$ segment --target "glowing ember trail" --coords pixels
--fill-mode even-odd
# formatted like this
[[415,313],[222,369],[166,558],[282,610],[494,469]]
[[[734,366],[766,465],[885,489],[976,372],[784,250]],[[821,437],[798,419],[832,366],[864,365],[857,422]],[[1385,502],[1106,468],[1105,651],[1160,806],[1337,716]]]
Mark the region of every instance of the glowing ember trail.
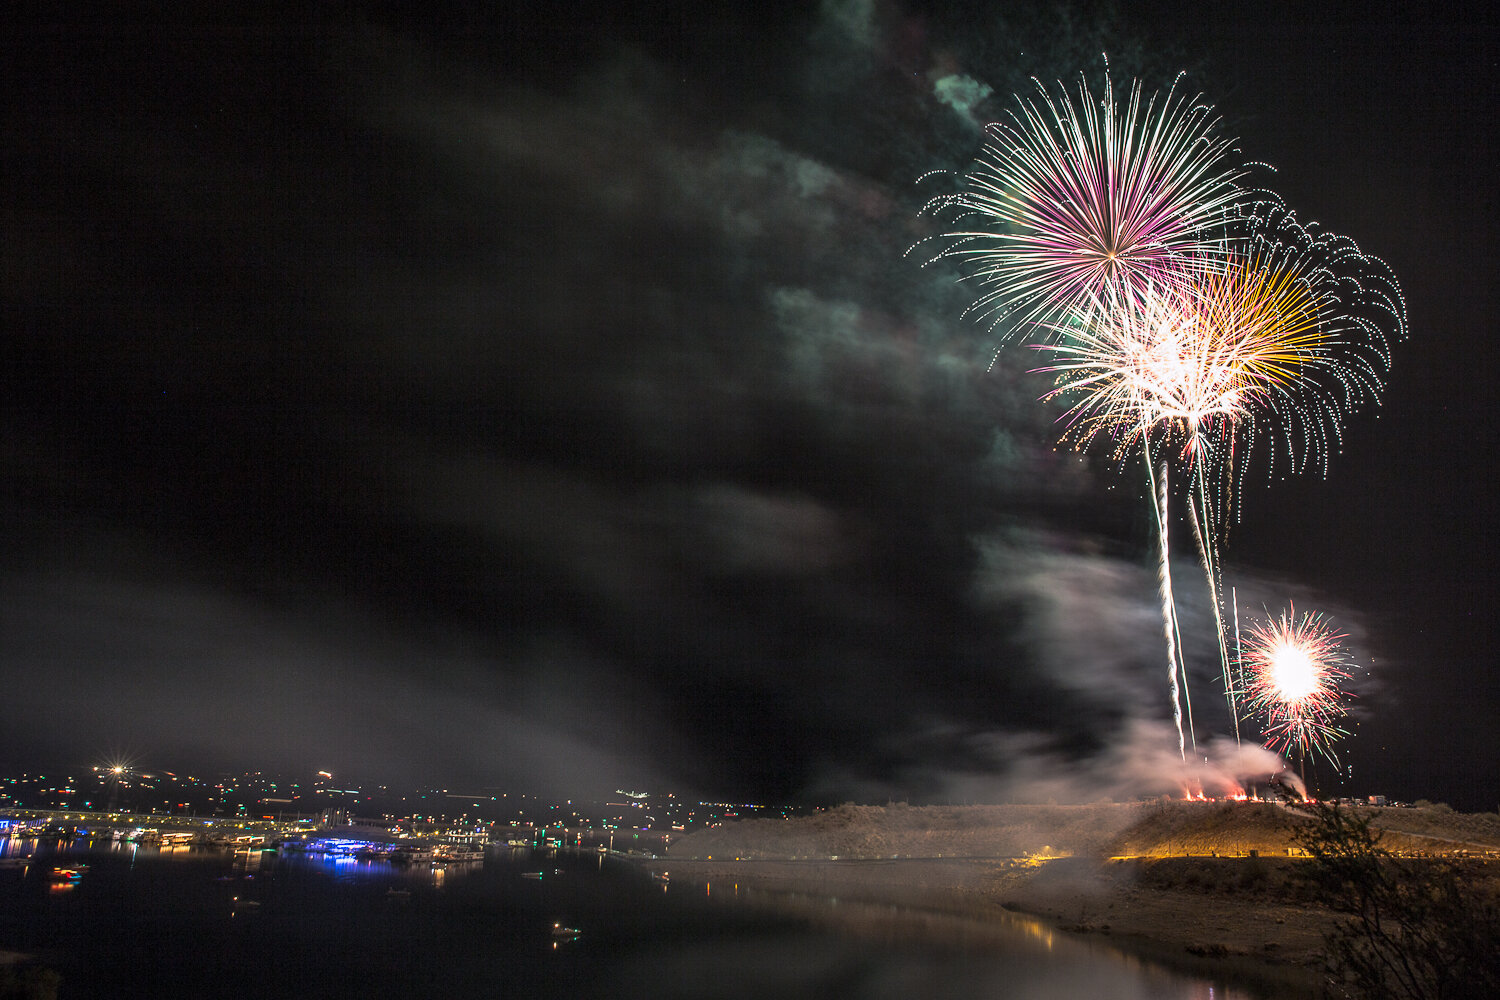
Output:
[[[1169,535],[1164,515],[1168,496],[1168,464],[1163,460],[1160,469],[1157,490],[1153,490],[1153,500],[1159,532],[1158,545],[1160,558],[1158,571],[1164,630],[1168,653],[1168,671],[1169,689],[1172,701],[1174,723],[1178,734],[1180,755],[1186,761],[1186,744],[1184,736],[1181,700],[1179,696],[1179,674],[1182,678],[1182,687],[1186,688],[1186,670],[1180,654],[1180,639],[1170,569]],[[1191,713],[1189,708],[1189,734],[1192,730]],[[1193,744],[1196,751],[1196,740],[1194,735]]]

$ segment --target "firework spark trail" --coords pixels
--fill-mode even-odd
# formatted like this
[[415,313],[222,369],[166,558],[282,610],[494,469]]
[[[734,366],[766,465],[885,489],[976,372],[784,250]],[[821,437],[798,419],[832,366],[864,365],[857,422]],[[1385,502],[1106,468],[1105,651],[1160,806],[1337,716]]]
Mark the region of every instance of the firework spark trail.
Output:
[[[1186,742],[1184,738],[1182,704],[1179,694],[1179,672],[1186,681],[1186,670],[1180,668],[1179,658],[1180,640],[1170,571],[1169,550],[1169,535],[1165,513],[1168,495],[1168,464],[1162,460],[1159,481],[1153,480],[1152,496],[1158,524],[1158,543],[1160,558],[1158,572],[1164,633],[1168,649],[1168,675],[1174,722],[1179,740],[1179,752],[1185,762],[1186,756]],[[1147,448],[1146,460],[1148,476],[1152,475],[1151,456]],[[1189,732],[1192,732],[1191,716],[1189,716]]]
[[1245,171],[1225,165],[1233,140],[1215,134],[1219,119],[1208,104],[1176,94],[1176,83],[1159,102],[1156,94],[1143,104],[1140,83],[1133,84],[1123,110],[1107,75],[1098,101],[1080,79],[1077,102],[1061,84],[1055,96],[1037,80],[1040,101],[1020,99],[1009,121],[989,124],[987,145],[969,172],[959,176],[960,191],[931,198],[923,211],[967,225],[934,238],[945,246],[927,261],[958,259],[982,290],[966,312],[993,317],[992,327],[1008,321],[1011,329],[1052,323],[1074,311],[1079,301],[1109,286],[1130,288],[1174,282],[1207,260],[1203,254],[1225,237],[1224,222],[1246,194],[1238,184]]
[[[1239,692],[1240,680],[1239,665],[1242,655],[1242,648],[1240,642],[1240,629],[1237,604],[1237,591],[1232,587],[1231,591],[1234,621],[1235,650],[1234,661],[1234,677],[1225,677],[1226,689],[1230,693],[1231,703],[1233,704],[1235,694]],[[1233,715],[1236,743],[1239,744],[1241,740],[1239,712],[1236,707]]]
[[1260,716],[1266,747],[1282,754],[1293,748],[1304,754],[1320,753],[1336,766],[1338,762],[1330,744],[1347,733],[1336,724],[1345,713],[1340,682],[1349,679],[1351,663],[1340,641],[1347,638],[1318,613],[1306,613],[1298,619],[1293,605],[1277,618],[1251,624],[1240,663],[1247,679],[1246,706],[1250,713]]
[[1214,536],[1205,491],[1203,468],[1200,464],[1195,470],[1195,478],[1198,489],[1198,497],[1196,503],[1191,493],[1188,498],[1189,514],[1202,566],[1207,581],[1214,618],[1226,700],[1230,709],[1231,717],[1235,719],[1236,742],[1239,742],[1238,714],[1219,595],[1222,584],[1216,548],[1212,541]]

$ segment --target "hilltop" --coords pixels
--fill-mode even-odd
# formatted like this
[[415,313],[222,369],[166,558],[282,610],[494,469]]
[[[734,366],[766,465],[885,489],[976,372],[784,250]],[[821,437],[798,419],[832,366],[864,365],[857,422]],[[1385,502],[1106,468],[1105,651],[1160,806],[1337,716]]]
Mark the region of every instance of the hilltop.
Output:
[[[671,859],[752,860],[938,858],[1015,859],[1065,857],[1135,857],[1285,855],[1294,850],[1294,833],[1309,819],[1299,808],[1264,802],[1153,800],[1144,802],[1073,805],[912,806],[901,804],[882,806],[843,805],[800,818],[743,820],[691,833],[670,845]],[[1425,808],[1362,808],[1354,810],[1383,832],[1385,847],[1405,854],[1500,851],[1500,814],[1457,814],[1443,805]]]

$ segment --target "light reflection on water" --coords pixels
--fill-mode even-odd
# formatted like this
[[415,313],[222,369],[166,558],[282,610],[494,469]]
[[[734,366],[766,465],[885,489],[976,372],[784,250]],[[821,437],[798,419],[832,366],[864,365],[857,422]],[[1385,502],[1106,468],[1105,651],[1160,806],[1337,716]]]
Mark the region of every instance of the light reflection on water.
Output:
[[[1037,998],[1117,997],[1126,1000],[1247,1000],[1252,994],[1174,975],[1095,942],[1056,934],[1042,922],[1008,912],[984,920],[904,906],[764,890],[733,883],[655,882],[646,869],[595,854],[491,848],[482,863],[438,865],[199,847],[162,847],[105,841],[56,845],[0,840],[0,857],[21,862],[0,868],[0,948],[62,955],[63,996],[131,995],[148,986],[161,995],[223,996],[286,995],[383,997],[467,994],[507,997],[600,996],[657,1000],[727,998]],[[41,890],[44,874],[77,861],[89,864],[68,888]],[[155,963],[130,971],[143,952]]]
[[[1026,1000],[1103,997],[1135,1000],[1251,1000],[1258,994],[1221,983],[1183,976],[1138,958],[1099,940],[1062,934],[1041,920],[1008,911],[988,912],[981,918],[892,903],[854,900],[820,894],[706,883],[680,888],[727,905],[754,909],[800,920],[829,938],[822,955],[800,955],[801,979],[847,991],[829,995],[870,996],[918,996],[987,997]],[[730,945],[675,957],[680,967],[722,967],[726,976],[739,964],[773,963],[775,954],[757,954],[753,944],[743,949]],[[795,977],[785,972],[760,983],[774,995],[821,995],[812,989],[796,992]],[[784,949],[783,963],[800,949],[793,943]],[[740,996],[703,992],[683,996]]]

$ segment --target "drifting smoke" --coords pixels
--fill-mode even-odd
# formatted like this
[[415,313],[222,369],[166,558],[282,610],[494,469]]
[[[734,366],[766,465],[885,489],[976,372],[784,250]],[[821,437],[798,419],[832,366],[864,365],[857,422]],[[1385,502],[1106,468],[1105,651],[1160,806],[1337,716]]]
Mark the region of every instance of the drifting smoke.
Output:
[[1206,753],[1206,761],[1199,777],[1205,795],[1235,795],[1257,785],[1264,786],[1271,778],[1290,787],[1302,798],[1307,798],[1305,785],[1297,774],[1288,768],[1286,762],[1277,754],[1261,746],[1238,743],[1227,737],[1219,737],[1209,743]]

